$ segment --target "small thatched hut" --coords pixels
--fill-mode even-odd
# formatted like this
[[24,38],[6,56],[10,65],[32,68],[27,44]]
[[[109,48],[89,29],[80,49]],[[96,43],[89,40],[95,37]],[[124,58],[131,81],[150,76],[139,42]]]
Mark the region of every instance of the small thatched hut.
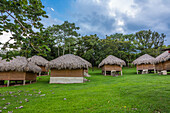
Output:
[[165,51],[165,52],[156,57],[156,63],[155,61],[156,66],[156,70],[159,71],[164,71],[162,70],[170,71],[170,52],[169,51]]
[[48,63],[50,61],[48,61],[44,58],[41,56],[35,56],[37,55],[33,56],[30,58],[28,58],[28,61],[33,63],[40,67],[42,70],[39,74],[40,77],[41,73],[42,72],[48,72],[48,76],[49,74],[49,70],[45,69],[45,67]]
[[132,64],[137,65],[137,73],[138,75],[138,71],[149,70],[147,71],[152,71],[153,70],[155,74],[155,63],[154,65],[155,61],[155,58],[147,54],[145,54],[139,57],[135,60],[132,62]]
[[109,56],[102,60],[102,62],[98,65],[100,66],[97,66],[102,68],[102,75],[103,73],[106,77],[107,72],[111,73],[112,71],[121,72],[121,76],[122,74],[122,66],[127,64],[125,63],[126,62],[112,55],[109,55]]
[[87,62],[85,62],[85,60],[78,56],[76,56],[71,54],[68,54],[61,56],[49,62],[48,66],[47,64],[47,69],[51,69],[51,72],[50,83],[83,83],[84,69],[88,69],[89,66],[91,66],[91,64],[87,64]]
[[29,63],[25,57],[20,57],[18,56],[12,60],[8,62],[5,60],[1,61],[0,64],[0,79],[1,81],[8,80],[8,82],[7,86],[9,86],[11,80],[12,81],[18,81],[22,80],[24,85],[25,85],[26,80],[32,81],[36,81],[36,73],[41,72],[41,68],[34,64],[30,62]]

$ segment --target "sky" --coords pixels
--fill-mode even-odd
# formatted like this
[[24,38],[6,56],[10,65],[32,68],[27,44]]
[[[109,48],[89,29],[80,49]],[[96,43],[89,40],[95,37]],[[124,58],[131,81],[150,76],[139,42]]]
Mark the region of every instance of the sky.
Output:
[[[110,35],[116,33],[130,34],[142,30],[147,30],[151,29],[153,31],[160,32],[158,33],[163,33],[166,35],[166,39],[165,44],[170,46],[170,0],[42,0],[42,4],[46,7],[44,9],[49,17],[50,18],[46,18],[42,19],[42,23],[47,27],[54,24],[61,24],[65,21],[74,22],[77,27],[80,27],[80,30],[78,31],[82,36],[87,35],[96,34],[101,38],[105,38],[106,35]],[[6,37],[10,35],[11,34],[6,34],[4,33]]]
[[105,38],[106,35],[110,35],[116,33],[130,34],[142,30],[148,30],[150,29],[157,32],[166,34],[166,39],[165,44],[170,46],[170,0],[42,0],[42,2],[45,7],[45,11],[46,11],[49,18],[42,21],[45,26],[47,26],[55,24],[61,24],[65,21],[73,22],[81,29],[78,31],[81,35],[85,35],[96,34],[101,38]]

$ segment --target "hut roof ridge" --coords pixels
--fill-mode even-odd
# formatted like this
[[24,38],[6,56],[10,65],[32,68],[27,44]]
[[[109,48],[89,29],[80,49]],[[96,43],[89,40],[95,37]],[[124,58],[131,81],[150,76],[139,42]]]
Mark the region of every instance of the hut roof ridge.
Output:
[[76,69],[87,68],[92,66],[91,63],[90,63],[84,59],[78,56],[71,54],[68,54],[61,56],[55,59],[50,61],[46,67],[48,69],[52,68],[61,69]]
[[125,61],[123,61],[123,60],[112,55],[109,55],[109,56],[102,60],[102,61],[99,65],[98,67],[102,67],[102,66],[107,64],[112,65],[114,64],[119,65],[126,65]]
[[147,54],[145,54],[139,57],[131,63],[136,65],[137,63],[137,65],[144,64],[154,64],[155,62],[155,58]]

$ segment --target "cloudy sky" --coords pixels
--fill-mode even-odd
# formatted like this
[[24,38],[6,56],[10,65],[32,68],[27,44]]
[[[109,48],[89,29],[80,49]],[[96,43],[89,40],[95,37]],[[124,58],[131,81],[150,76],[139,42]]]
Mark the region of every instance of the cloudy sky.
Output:
[[136,31],[145,30],[151,29],[152,31],[156,31],[160,33],[165,33],[166,35],[166,40],[165,44],[170,46],[170,0],[42,0],[42,2],[49,17],[48,19],[43,19],[43,23],[47,26],[54,24],[62,24],[64,20],[65,21],[68,20],[69,22],[73,22],[78,26],[80,27],[79,33],[82,35],[99,34],[97,35],[104,39],[105,35],[108,35],[116,33],[122,33],[126,34],[135,33]]
[[[157,31],[157,32],[166,34],[166,39],[165,43],[166,45],[170,45],[170,0],[42,0],[42,2],[45,7],[44,11],[46,11],[49,18],[45,19],[42,20],[42,22],[46,27],[53,24],[61,24],[65,21],[73,22],[81,29],[78,31],[81,35],[85,35],[96,34],[101,38],[103,38],[107,35],[108,35],[116,33],[122,33],[127,34],[134,33],[141,30],[146,30],[150,29],[153,31]],[[4,42],[8,40],[8,38],[4,38],[4,36],[0,36],[1,40],[1,42]],[[5,34],[4,32],[5,37],[9,37],[11,35],[9,34]]]

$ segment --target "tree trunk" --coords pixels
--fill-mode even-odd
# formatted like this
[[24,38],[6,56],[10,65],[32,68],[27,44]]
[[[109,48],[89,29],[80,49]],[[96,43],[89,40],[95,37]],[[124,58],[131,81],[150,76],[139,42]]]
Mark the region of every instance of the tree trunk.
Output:
[[71,54],[70,43],[69,41],[69,54]]
[[64,44],[63,51],[63,56],[65,52],[65,46]]
[[58,56],[60,56],[59,49],[59,45],[58,48]]

